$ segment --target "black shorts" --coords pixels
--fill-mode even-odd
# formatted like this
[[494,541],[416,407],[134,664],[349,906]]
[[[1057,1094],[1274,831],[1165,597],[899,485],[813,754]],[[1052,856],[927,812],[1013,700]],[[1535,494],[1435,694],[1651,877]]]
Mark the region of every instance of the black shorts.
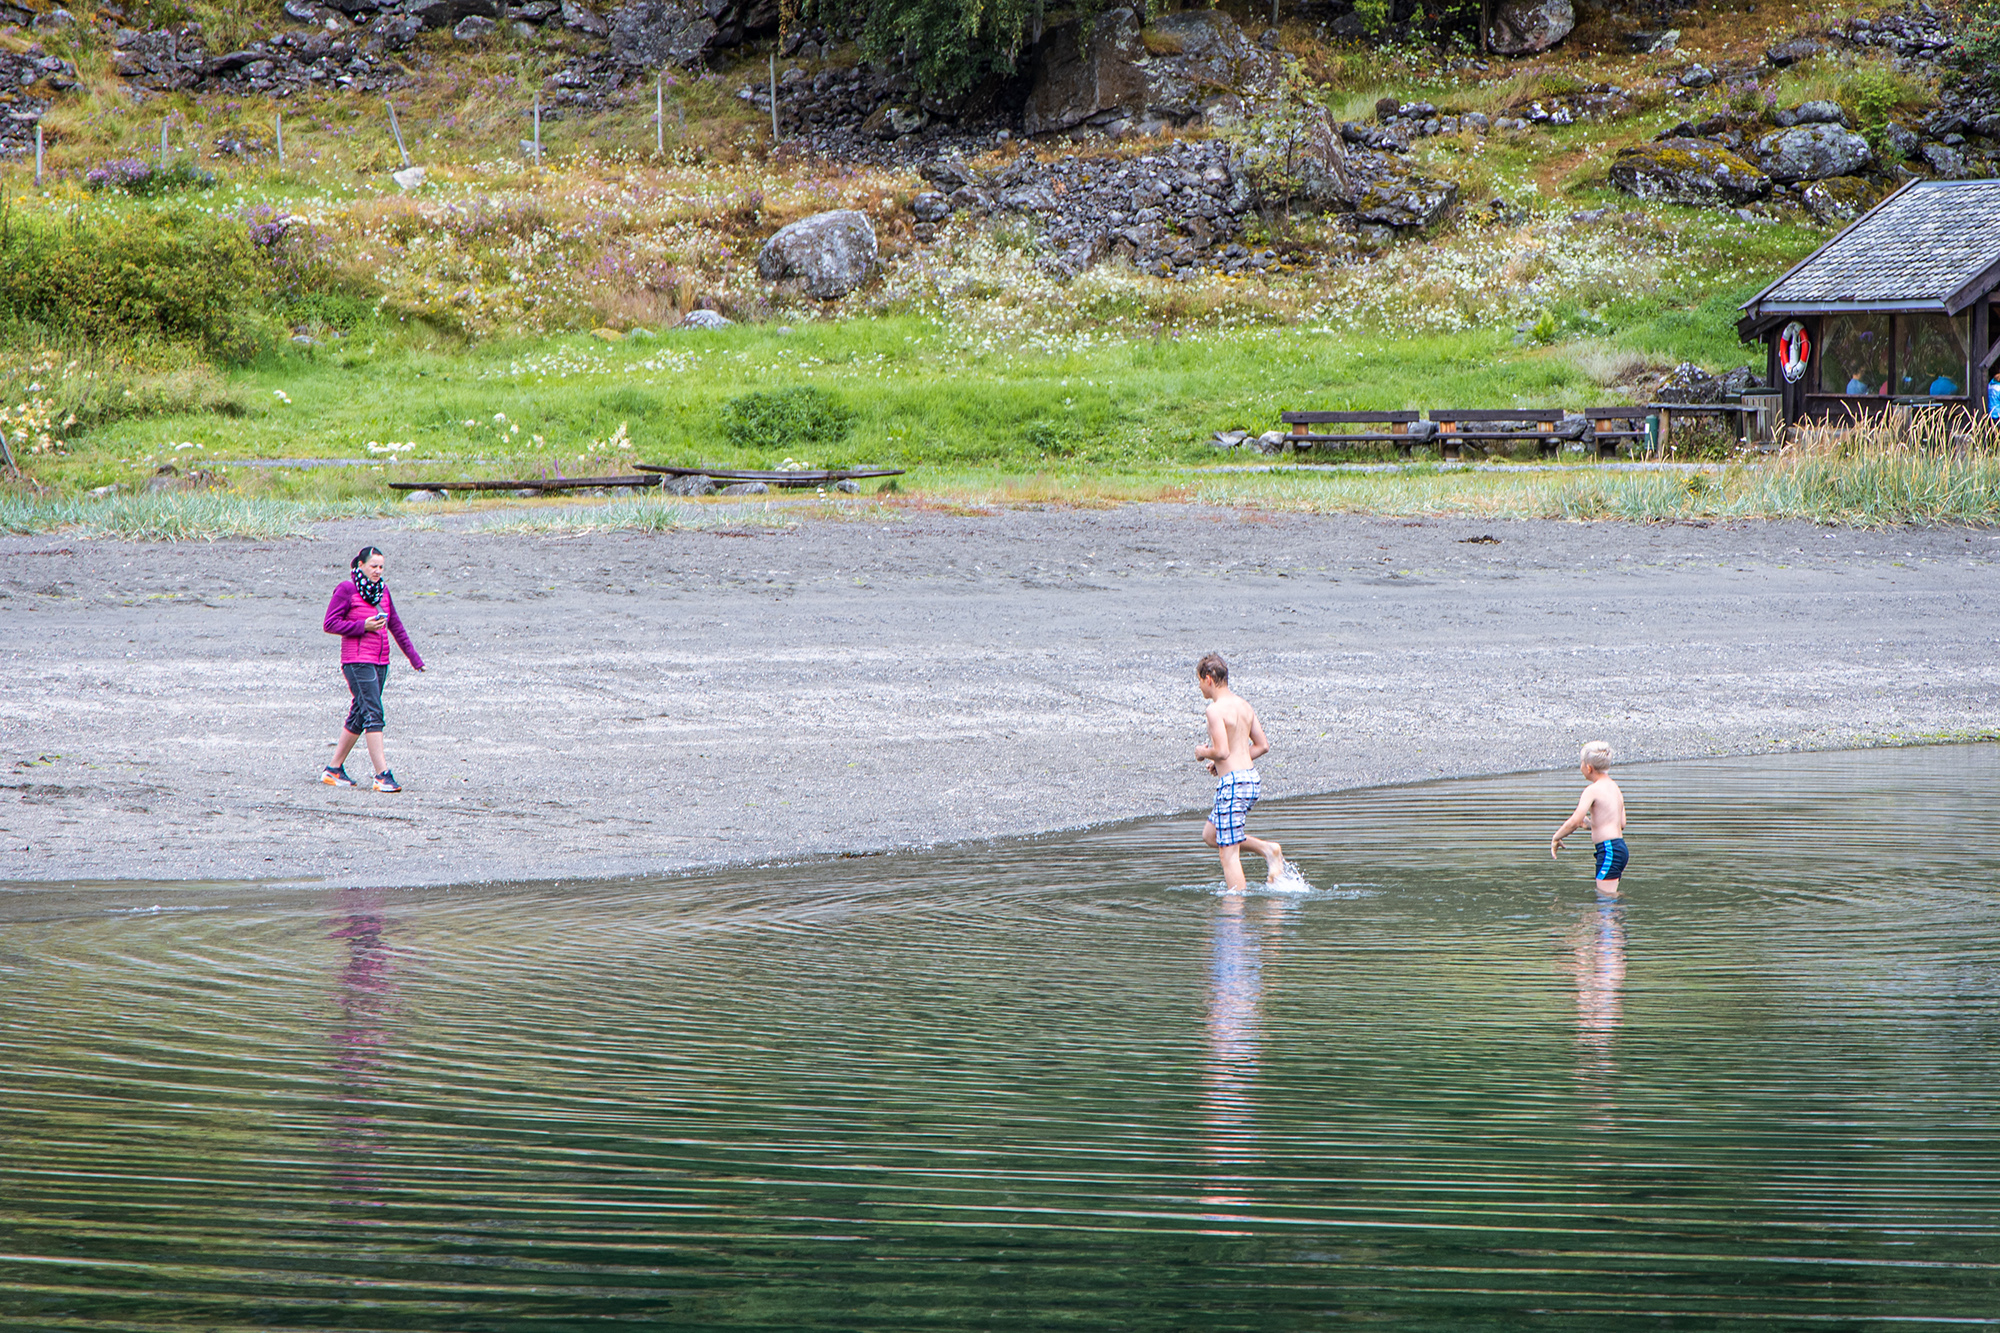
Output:
[[344,726],[347,732],[354,734],[384,731],[384,720],[382,696],[389,670],[388,664],[356,663],[343,663],[342,670],[353,698]]
[[1596,859],[1595,879],[1601,881],[1620,879],[1629,859],[1629,853],[1625,838],[1619,837],[1594,844]]

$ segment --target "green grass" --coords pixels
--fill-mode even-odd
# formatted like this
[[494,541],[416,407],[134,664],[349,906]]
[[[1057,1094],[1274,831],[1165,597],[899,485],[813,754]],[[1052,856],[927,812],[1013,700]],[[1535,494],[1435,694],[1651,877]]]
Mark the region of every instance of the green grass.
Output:
[[[776,468],[788,456],[813,466],[872,464],[999,468],[1024,473],[1069,467],[1118,472],[1213,459],[1207,440],[1216,429],[1277,429],[1281,410],[1587,404],[1604,397],[1563,348],[1513,347],[1509,332],[1490,330],[1393,341],[1288,327],[1156,338],[988,338],[921,317],[891,317],[806,325],[789,334],[766,326],[668,334],[651,343],[611,345],[584,336],[476,346],[456,355],[379,343],[275,359],[229,376],[230,413],[182,412],[113,421],[30,465],[42,485],[77,492],[114,483],[134,489],[161,464],[215,470],[244,495],[337,500],[384,496],[386,480],[629,472],[634,461]],[[790,438],[762,447],[732,441],[728,405],[745,394],[812,386],[853,416],[851,430],[810,457]],[[363,466],[299,470],[220,467],[218,460],[292,458],[352,459]]]

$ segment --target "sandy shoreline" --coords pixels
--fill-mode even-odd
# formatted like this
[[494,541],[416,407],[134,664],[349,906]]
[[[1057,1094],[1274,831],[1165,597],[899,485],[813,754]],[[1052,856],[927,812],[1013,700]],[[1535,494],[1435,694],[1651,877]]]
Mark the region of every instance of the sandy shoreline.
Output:
[[[1038,832],[1206,806],[1209,781],[1188,755],[1200,732],[1191,663],[1211,647],[1229,656],[1276,744],[1263,766],[1269,798],[1447,776],[1567,767],[1583,738],[1609,736],[1627,761],[1957,737],[2000,730],[2000,533],[1961,529],[1859,531],[1785,522],[1662,526],[1296,516],[1157,505],[968,515],[870,506],[784,528],[547,538],[404,528],[398,519],[326,525],[316,540],[171,546],[42,537],[1,539],[0,881],[215,879],[405,884],[612,876]],[[347,704],[334,641],[318,625],[328,593],[364,541],[388,551],[390,584],[430,671],[419,677],[397,661],[388,693],[390,756],[404,795],[335,790],[314,782]]]

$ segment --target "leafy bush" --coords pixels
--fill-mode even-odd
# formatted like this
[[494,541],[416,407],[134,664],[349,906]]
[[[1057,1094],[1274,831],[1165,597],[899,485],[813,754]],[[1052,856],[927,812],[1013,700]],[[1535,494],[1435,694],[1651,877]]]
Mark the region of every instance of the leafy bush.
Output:
[[104,163],[86,173],[86,185],[92,192],[119,191],[138,197],[155,197],[182,191],[208,189],[217,183],[217,176],[185,161],[177,162],[164,168],[158,168],[140,159],[124,158]]
[[238,360],[251,354],[267,339],[259,298],[269,287],[242,229],[196,212],[89,219],[76,215],[66,222],[20,217],[0,208],[0,327],[33,328],[90,343],[143,341],[193,344],[212,356]]
[[1953,55],[1956,61],[1972,80],[2000,92],[2000,0],[1974,0],[1965,6],[1964,20]]
[[[917,81],[925,92],[945,98],[963,95],[991,76],[1011,77],[1038,15],[1056,20],[1055,7],[1032,0],[806,0],[800,12],[832,28],[857,29],[861,45],[872,59],[885,61],[900,56],[910,59]],[[1088,25],[1111,5],[1105,0],[1080,0],[1064,7]]]
[[780,450],[809,445],[829,446],[841,442],[850,430],[856,414],[825,391],[812,386],[795,386],[781,390],[752,392],[730,400],[723,408],[722,425],[731,442],[748,449]]

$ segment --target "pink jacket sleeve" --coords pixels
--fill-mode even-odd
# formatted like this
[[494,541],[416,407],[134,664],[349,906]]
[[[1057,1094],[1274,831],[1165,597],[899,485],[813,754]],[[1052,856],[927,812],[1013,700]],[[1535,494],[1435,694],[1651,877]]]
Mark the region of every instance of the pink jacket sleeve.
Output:
[[323,624],[324,632],[347,637],[358,637],[365,633],[365,620],[348,619],[347,614],[355,592],[353,584],[345,581],[335,589],[329,602]]

